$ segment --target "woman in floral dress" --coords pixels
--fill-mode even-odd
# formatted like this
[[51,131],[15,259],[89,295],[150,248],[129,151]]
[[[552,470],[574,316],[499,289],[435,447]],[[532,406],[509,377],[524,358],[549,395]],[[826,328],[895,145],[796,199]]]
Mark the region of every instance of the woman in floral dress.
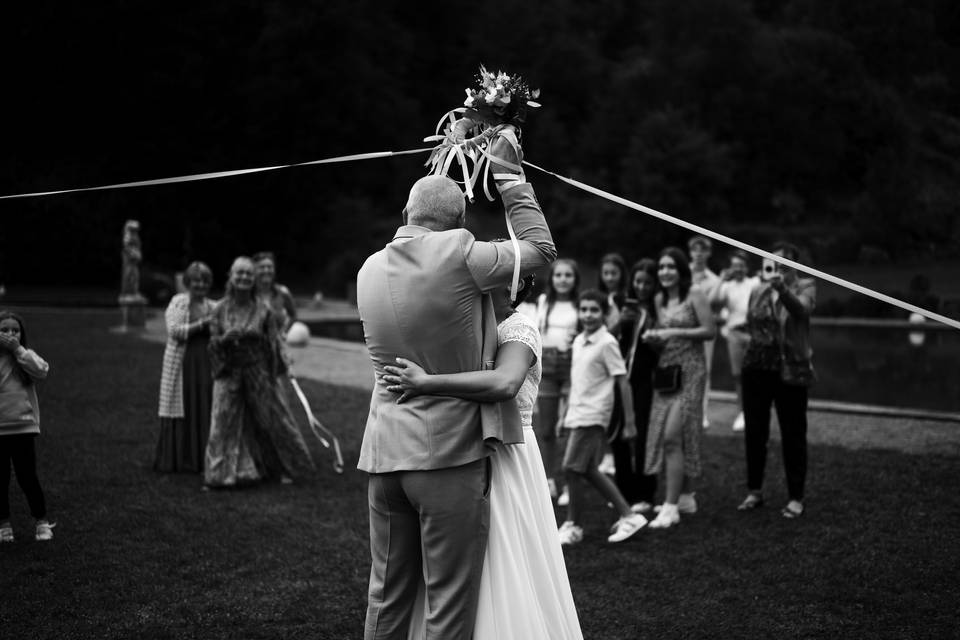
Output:
[[271,309],[254,296],[254,264],[247,256],[234,260],[225,297],[213,310],[210,326],[210,351],[214,380],[211,430],[206,452],[205,485],[223,487],[267,477],[279,477],[283,482],[304,474],[313,468],[312,458],[278,385],[278,376],[287,369],[282,354],[278,325]]
[[657,326],[643,334],[644,341],[662,347],[658,367],[680,366],[680,387],[674,391],[655,391],[647,435],[646,474],[657,474],[663,468],[665,479],[665,497],[657,517],[648,526],[652,528],[666,528],[680,522],[679,512],[694,513],[697,509],[691,482],[701,474],[700,452],[706,367],[703,342],[715,337],[715,324],[706,295],[691,288],[692,276],[683,251],[672,247],[662,251],[658,260],[658,277],[660,289],[656,296]]

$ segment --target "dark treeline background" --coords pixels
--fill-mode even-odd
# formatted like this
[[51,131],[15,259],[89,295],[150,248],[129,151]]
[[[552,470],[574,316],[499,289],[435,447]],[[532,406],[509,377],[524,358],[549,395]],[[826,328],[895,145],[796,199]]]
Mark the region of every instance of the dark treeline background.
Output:
[[[5,112],[0,192],[9,194],[304,161],[341,154],[418,148],[446,110],[460,105],[480,63],[522,74],[542,90],[540,108],[523,129],[527,160],[746,241],[767,242],[786,234],[807,244],[816,261],[940,259],[960,255],[960,5],[954,0],[648,0],[463,2],[421,3],[387,0],[144,2],[103,0],[93,3],[20,2],[4,11],[3,41]],[[279,253],[283,280],[341,295],[365,256],[390,239],[411,182],[422,173],[425,155],[332,166],[308,167],[200,183],[0,202],[0,279],[10,283],[110,285],[119,279],[121,227],[127,217],[141,220],[146,262],[171,272],[200,257],[222,274],[233,255],[269,248]],[[603,251],[618,250],[631,259],[687,237],[684,231],[603,201],[529,170],[563,253],[594,262]],[[502,233],[497,207],[478,202],[470,211],[478,235]]]

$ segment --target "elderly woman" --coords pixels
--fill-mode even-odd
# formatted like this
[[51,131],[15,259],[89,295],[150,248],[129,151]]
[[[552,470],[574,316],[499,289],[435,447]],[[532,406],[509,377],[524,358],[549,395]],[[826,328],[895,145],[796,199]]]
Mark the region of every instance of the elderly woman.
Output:
[[232,265],[225,297],[217,305],[212,313],[210,347],[214,380],[211,430],[206,452],[205,484],[209,487],[226,487],[266,477],[278,477],[285,482],[314,468],[311,456],[279,387],[278,376],[287,369],[282,354],[277,318],[270,307],[256,297],[254,287],[254,263],[249,257],[238,257]]
[[[782,454],[789,500],[781,512],[783,517],[794,520],[804,513],[804,491],[807,466],[807,413],[808,389],[814,379],[810,341],[810,319],[815,303],[815,281],[811,278],[799,278],[795,269],[770,261],[764,265],[762,284],[753,290],[750,296],[746,321],[750,339],[742,365],[742,384],[748,495],[738,507],[741,511],[750,511],[763,505],[763,484],[770,425],[770,410],[772,405],[776,407],[781,437]],[[799,258],[799,250],[790,243],[777,243],[770,253],[796,262]]]
[[276,261],[273,252],[260,252],[253,255],[253,261],[255,266],[256,288],[256,295],[262,300],[273,310],[282,334],[286,334],[290,326],[296,319],[296,310],[293,296],[287,287],[276,282]]
[[207,349],[209,340],[209,318],[214,305],[207,295],[212,283],[212,271],[203,262],[193,262],[186,269],[183,280],[189,292],[176,294],[169,303],[165,315],[168,336],[163,361],[159,399],[160,436],[157,444],[154,469],[160,472],[201,472],[203,468],[204,452],[209,431],[212,385],[210,362]]

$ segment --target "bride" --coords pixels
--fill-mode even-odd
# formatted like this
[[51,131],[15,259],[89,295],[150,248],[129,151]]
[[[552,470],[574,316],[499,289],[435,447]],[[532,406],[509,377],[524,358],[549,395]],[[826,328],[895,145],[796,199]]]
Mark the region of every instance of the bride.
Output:
[[[417,395],[446,395],[484,402],[497,402],[515,396],[519,407],[525,442],[521,445],[500,445],[491,458],[490,519],[488,544],[483,566],[474,640],[566,640],[583,639],[567,575],[543,464],[532,427],[532,415],[541,373],[541,339],[535,324],[514,308],[529,295],[533,279],[531,275],[523,281],[515,302],[511,305],[508,288],[491,292],[498,323],[498,349],[495,370],[439,375],[427,374],[418,364],[399,358],[396,366],[388,366],[378,383],[401,395],[398,403]],[[422,584],[414,610],[409,638],[419,640],[425,637],[424,618],[426,604]]]

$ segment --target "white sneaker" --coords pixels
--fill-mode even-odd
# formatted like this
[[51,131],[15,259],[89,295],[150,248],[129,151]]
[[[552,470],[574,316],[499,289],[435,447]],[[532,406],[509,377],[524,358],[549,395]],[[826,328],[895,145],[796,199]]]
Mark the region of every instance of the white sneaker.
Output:
[[615,543],[625,540],[632,536],[648,523],[647,519],[643,515],[635,513],[619,520],[614,531],[608,538],[608,542]]
[[[695,492],[685,493],[687,494],[681,493],[679,496],[678,501],[676,506],[679,513],[690,515],[697,513],[698,507],[695,497]],[[653,508],[654,512],[658,513],[662,510],[662,505],[658,505]]]
[[741,411],[734,421],[732,425],[732,431],[736,432],[740,432],[744,431],[745,427],[745,421],[743,413]]
[[53,534],[52,530],[57,524],[52,524],[45,520],[39,520],[36,525],[36,530],[35,539],[38,541],[48,541],[53,539]]
[[561,507],[569,506],[569,493],[567,488],[565,487],[563,491],[560,495],[557,500],[557,505]]
[[645,513],[650,511],[653,509],[653,505],[650,503],[645,501],[641,501],[630,506],[632,513]]
[[561,545],[568,546],[582,542],[583,538],[583,528],[570,521],[565,521],[560,527],[558,532]]
[[598,470],[606,475],[610,476],[614,476],[616,472],[615,464],[614,460],[613,455],[608,453],[609,454],[605,454],[599,466],[598,465]]
[[15,541],[14,533],[11,525],[6,525],[0,528],[0,543],[11,543]]
[[650,522],[648,526],[653,529],[661,529],[668,528],[677,524],[680,522],[680,518],[677,505],[668,504],[664,503],[659,511],[657,518]]

